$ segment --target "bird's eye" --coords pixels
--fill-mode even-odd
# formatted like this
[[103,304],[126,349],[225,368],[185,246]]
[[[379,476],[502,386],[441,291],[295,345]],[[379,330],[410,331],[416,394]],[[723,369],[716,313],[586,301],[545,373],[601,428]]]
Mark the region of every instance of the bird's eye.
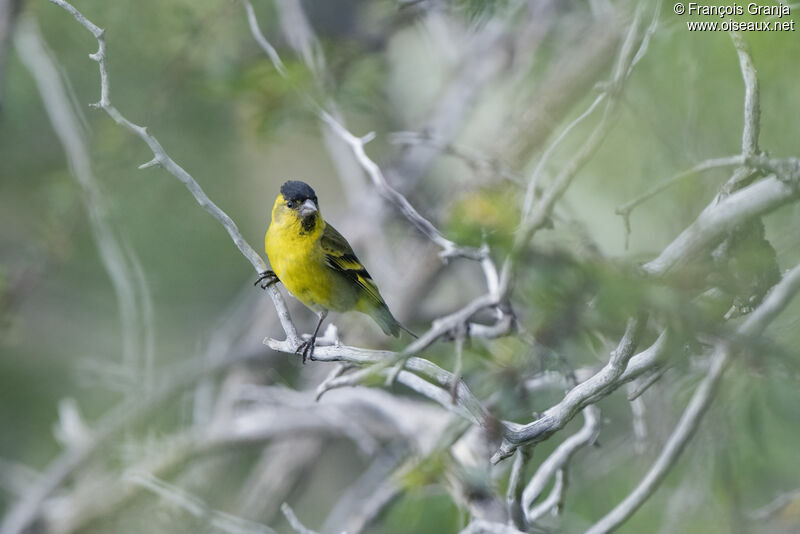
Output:
[[291,200],[289,202],[288,200],[286,204],[288,208],[292,209],[295,207],[296,203],[295,201]]

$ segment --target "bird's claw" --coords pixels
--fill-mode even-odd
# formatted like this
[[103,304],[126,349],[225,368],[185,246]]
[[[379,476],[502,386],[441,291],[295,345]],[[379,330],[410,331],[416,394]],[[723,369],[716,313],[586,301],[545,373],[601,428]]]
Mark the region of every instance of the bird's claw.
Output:
[[272,270],[268,270],[261,273],[259,277],[253,285],[260,285],[262,289],[266,289],[270,286],[278,282],[279,280],[276,274]]
[[297,354],[301,354],[302,358],[302,363],[305,364],[307,360],[313,358],[314,351],[316,338],[313,337],[301,343],[294,352]]

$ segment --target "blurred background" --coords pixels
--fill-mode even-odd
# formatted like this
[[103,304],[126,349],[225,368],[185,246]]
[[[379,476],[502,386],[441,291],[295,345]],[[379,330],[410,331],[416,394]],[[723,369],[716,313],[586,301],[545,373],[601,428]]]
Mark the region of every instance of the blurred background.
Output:
[[[153,157],[147,146],[90,104],[99,99],[96,40],[65,11],[45,0],[3,0],[0,18],[0,229],[0,516],[8,512],[66,451],[81,449],[169,381],[181,381],[152,411],[117,428],[102,447],[44,498],[37,524],[40,532],[235,532],[208,509],[291,533],[279,506],[288,501],[305,525],[321,532],[342,532],[389,481],[396,492],[362,528],[369,533],[458,533],[469,517],[464,487],[504,495],[510,460],[490,469],[457,456],[446,411],[398,385],[366,390],[387,413],[409,413],[403,432],[383,422],[349,432],[342,419],[380,420],[350,389],[314,404],[312,392],[332,366],[268,351],[261,339],[284,336],[267,295],[252,285],[257,275],[218,223],[200,208],[182,184],[161,168],[136,169]],[[417,332],[486,291],[480,266],[464,259],[442,264],[433,245],[376,193],[370,181],[318,120],[312,101],[335,107],[354,135],[377,134],[366,148],[393,186],[451,239],[466,246],[487,242],[497,263],[509,252],[528,179],[553,139],[591,104],[608,78],[637,5],[636,1],[358,1],[253,2],[261,29],[281,56],[287,75],[282,77],[252,37],[243,3],[231,0],[75,0],[74,5],[106,32],[112,103],[130,120],[146,127],[236,223],[247,241],[260,253],[273,199],[286,179],[302,179],[317,190],[324,217],[348,237],[399,319]],[[646,288],[607,264],[632,267],[656,256],[712,199],[731,169],[691,175],[632,212],[629,233],[616,208],[669,177],[709,158],[736,155],[741,144],[744,87],[735,50],[726,32],[692,33],[666,3],[661,6],[647,50],[625,86],[613,128],[556,208],[553,227],[536,235],[511,299],[522,327],[578,369],[602,365]],[[655,496],[619,531],[626,532],[798,532],[800,499],[794,498],[764,519],[758,509],[800,486],[800,397],[797,378],[800,307],[793,305],[768,329],[771,351],[737,361],[698,434]],[[700,346],[686,340],[666,374],[643,397],[647,431],[636,433],[624,391],[601,401],[602,429],[595,444],[573,458],[563,514],[546,520],[543,529],[581,532],[621,500],[649,468],[703,372]],[[462,374],[479,399],[498,391],[493,409],[500,417],[524,423],[563,397],[561,388],[525,395],[520,382],[559,365],[513,336],[466,345]],[[761,88],[761,147],[774,157],[798,156],[800,33],[747,33]],[[765,235],[781,272],[800,261],[797,208],[790,204],[764,218]],[[332,315],[344,343],[365,347],[400,349],[406,341],[385,339],[367,317]],[[596,116],[576,127],[551,156],[540,179],[546,185],[580,147],[597,121]],[[260,435],[180,449],[220,421],[220,413],[235,413],[239,430],[270,429]],[[692,289],[663,287],[649,295],[679,317]],[[298,53],[298,7],[319,40],[314,61]],[[438,343],[425,356],[448,370],[455,367],[452,343]],[[581,422],[577,421],[537,448],[527,474]],[[311,332],[315,317],[289,297],[290,310],[301,331]],[[281,420],[307,419],[312,429],[281,429]],[[643,3],[643,25],[651,24],[655,3]],[[193,515],[181,495],[206,512]]]

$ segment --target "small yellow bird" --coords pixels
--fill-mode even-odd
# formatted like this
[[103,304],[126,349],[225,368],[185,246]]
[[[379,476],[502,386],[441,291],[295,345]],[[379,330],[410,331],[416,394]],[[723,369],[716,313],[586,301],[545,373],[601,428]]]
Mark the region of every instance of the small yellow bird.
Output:
[[299,346],[296,352],[302,352],[303,362],[312,356],[317,335],[321,325],[330,310],[341,312],[355,310],[370,316],[381,328],[386,335],[398,336],[401,329],[416,337],[413,333],[396,320],[383,299],[370,275],[358,259],[346,239],[321,217],[316,193],[309,185],[301,181],[287,181],[282,186],[272,208],[271,221],[265,236],[265,250],[273,270],[261,274],[255,284],[262,283],[262,289],[281,281],[290,293],[318,315],[319,320],[311,338]]

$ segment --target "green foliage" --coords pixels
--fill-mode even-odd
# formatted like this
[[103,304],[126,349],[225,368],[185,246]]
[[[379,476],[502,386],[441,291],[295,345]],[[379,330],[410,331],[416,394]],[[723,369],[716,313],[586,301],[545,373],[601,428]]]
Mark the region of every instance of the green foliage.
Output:
[[474,21],[485,21],[494,14],[500,12],[509,5],[509,0],[452,0],[450,2],[455,9],[462,12],[465,17]]
[[308,128],[313,124],[314,118],[308,111],[309,99],[303,95],[313,89],[313,80],[308,70],[300,60],[289,61],[285,63],[287,77],[283,77],[272,64],[259,57],[226,80],[221,80],[212,88],[219,97],[229,99],[242,107],[247,124],[261,136],[290,135],[300,127]]
[[469,246],[478,247],[485,241],[499,258],[509,252],[514,233],[519,223],[520,215],[518,192],[516,188],[508,185],[481,188],[466,192],[456,198],[449,214],[446,231],[456,242]]
[[401,497],[388,511],[385,521],[367,530],[368,534],[394,534],[400,532],[458,532],[460,521],[458,511],[450,498],[444,494],[437,494],[421,490],[414,491]]
[[442,480],[449,467],[450,462],[449,453],[441,450],[424,458],[420,463],[410,470],[402,477],[401,484],[408,489],[414,489],[423,488],[437,483]]

